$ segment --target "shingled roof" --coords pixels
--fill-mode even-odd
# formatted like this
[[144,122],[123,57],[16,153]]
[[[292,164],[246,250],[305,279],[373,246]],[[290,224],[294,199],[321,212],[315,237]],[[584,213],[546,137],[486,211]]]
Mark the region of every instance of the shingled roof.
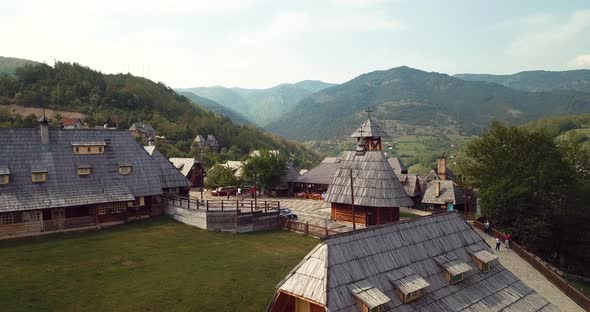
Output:
[[402,163],[400,159],[395,157],[390,157],[392,158],[388,158],[387,160],[392,168],[396,174],[407,174],[408,172],[408,170],[406,166]]
[[[0,167],[9,169],[11,175],[9,185],[0,186],[0,211],[26,210],[72,206],[132,200],[136,197],[162,194],[162,185],[160,181],[160,172],[152,159],[127,131],[84,129],[67,130],[49,129],[49,144],[41,144],[40,129],[0,129]],[[73,153],[72,142],[105,142],[104,153],[95,155],[77,155]],[[31,183],[31,171],[40,168],[47,170],[47,181],[43,183]],[[129,175],[120,175],[117,170],[119,163],[127,163],[133,167]],[[78,176],[77,169],[79,165],[90,166],[92,174],[85,176]]]
[[387,160],[385,154],[381,151],[366,151],[361,155],[351,151],[343,152],[342,160],[326,192],[326,201],[337,203],[347,204],[351,204],[350,170],[352,167],[353,175],[355,205],[374,207],[407,207],[413,204]]
[[421,187],[420,183],[419,178],[416,174],[399,174],[397,175],[408,196],[412,197],[421,195]]
[[152,158],[160,172],[160,179],[163,189],[167,189],[189,187],[191,184],[189,180],[163,155],[153,146],[144,146],[145,149]]
[[[448,180],[436,180],[429,183],[425,191],[422,199],[422,203],[429,204],[449,204],[460,205],[464,203],[464,194],[460,188],[452,181]],[[440,192],[439,196],[436,196],[436,191],[435,184],[440,182]]]
[[[327,307],[327,311],[358,311],[357,300],[364,289],[377,295],[374,304],[381,303],[382,311],[498,311],[504,309],[508,311],[558,311],[558,309],[522,282],[495,259],[488,274],[481,272],[471,257],[473,250],[492,251],[485,241],[456,213],[444,213],[396,223],[391,223],[329,237],[315,247],[277,286],[278,291],[302,297]],[[463,263],[474,269],[459,268],[464,274],[464,281],[451,285],[445,276],[445,267],[439,264],[451,258],[456,263]],[[393,291],[403,285],[412,289],[423,286],[420,299],[404,305]]]
[[[350,137],[358,138],[363,137],[390,137],[388,133],[386,133],[376,121],[370,118],[362,124],[360,128],[356,129],[355,131]],[[362,134],[361,132],[362,129]]]
[[328,185],[332,180],[332,178],[339,167],[342,160],[342,158],[338,157],[325,157],[319,165],[309,170],[303,174],[291,181],[291,182],[309,184],[317,184]]

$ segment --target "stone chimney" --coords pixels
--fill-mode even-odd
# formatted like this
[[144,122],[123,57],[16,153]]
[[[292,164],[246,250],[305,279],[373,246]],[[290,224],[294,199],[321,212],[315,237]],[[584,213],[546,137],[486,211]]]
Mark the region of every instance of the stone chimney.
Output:
[[438,197],[440,196],[440,181],[436,181],[434,186],[435,188],[435,196]]
[[446,164],[446,156],[443,154],[442,156],[438,158],[438,164],[437,173],[441,180],[446,180],[447,178],[446,173],[447,169]]
[[49,144],[49,121],[46,117],[45,114],[44,116],[38,119],[40,126],[41,144],[45,145]]

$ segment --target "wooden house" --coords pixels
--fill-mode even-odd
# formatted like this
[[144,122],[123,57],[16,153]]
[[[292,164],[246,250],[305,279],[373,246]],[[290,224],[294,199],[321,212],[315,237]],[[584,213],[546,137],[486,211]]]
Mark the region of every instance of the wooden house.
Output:
[[422,187],[418,175],[414,174],[409,174],[406,166],[402,163],[400,159],[395,157],[390,157],[392,158],[388,158],[388,162],[399,179],[407,194],[409,196],[413,203],[412,207],[416,207],[420,206],[422,195]]
[[435,312],[444,311],[559,311],[556,307],[521,281],[512,273],[500,264],[488,245],[457,213],[444,213],[400,222],[381,225],[356,231],[329,236],[316,246],[277,286],[275,294],[267,308],[267,312],[326,311],[334,312],[413,311]]
[[128,131],[133,137],[140,138],[146,140],[147,140],[152,137],[155,138],[156,136],[156,132],[154,128],[150,125],[142,122],[137,122],[132,124]]
[[63,117],[60,122],[60,127],[64,129],[73,129],[86,127],[83,121],[79,118],[75,118]]
[[302,173],[297,177],[290,181],[290,187],[294,193],[314,193],[321,194],[326,191],[333,177],[340,165],[342,158],[340,157],[325,157],[319,165]]
[[162,213],[162,196],[164,192],[175,191],[188,187],[189,181],[168,162],[162,162],[159,152],[150,155],[127,131],[92,129],[50,129],[48,120],[42,117],[40,129],[0,129],[0,208],[0,237],[37,234],[59,230],[94,227],[125,222],[130,219],[147,217]]
[[452,181],[448,180],[434,180],[429,183],[423,196],[422,200],[422,204],[427,207],[434,210],[435,212],[450,211],[456,210],[463,211],[465,210],[465,195],[458,185]]
[[199,188],[204,187],[204,179],[206,175],[206,172],[201,162],[194,158],[170,158],[170,162],[191,182],[191,188]]
[[381,137],[388,136],[375,121],[369,118],[360,129],[350,136],[357,139],[357,146],[356,151],[348,151],[343,153],[342,160],[338,167],[326,192],[325,200],[331,202],[331,218],[336,221],[354,222],[368,226],[390,222],[399,221],[399,207],[411,207],[413,204],[392,168],[382,150]]

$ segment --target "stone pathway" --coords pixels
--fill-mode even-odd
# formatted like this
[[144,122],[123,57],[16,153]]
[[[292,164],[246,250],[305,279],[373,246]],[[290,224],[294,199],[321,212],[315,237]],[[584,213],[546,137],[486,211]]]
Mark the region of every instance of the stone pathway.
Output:
[[[499,259],[500,263],[509,270],[530,287],[536,291],[553,304],[563,311],[572,312],[578,311],[583,312],[584,310],[557,288],[539,272],[514,252],[509,249],[504,248],[503,243],[499,252],[495,252]],[[479,235],[483,237],[490,246],[494,249],[495,247],[495,240],[492,236],[484,234],[483,232],[476,229]]]

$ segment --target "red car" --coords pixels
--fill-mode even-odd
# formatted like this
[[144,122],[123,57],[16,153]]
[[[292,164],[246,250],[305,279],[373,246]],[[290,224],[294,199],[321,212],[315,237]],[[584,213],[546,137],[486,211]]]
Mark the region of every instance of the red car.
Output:
[[236,188],[231,186],[229,187],[219,187],[211,192],[211,195],[214,196],[220,196],[235,195],[237,192]]

